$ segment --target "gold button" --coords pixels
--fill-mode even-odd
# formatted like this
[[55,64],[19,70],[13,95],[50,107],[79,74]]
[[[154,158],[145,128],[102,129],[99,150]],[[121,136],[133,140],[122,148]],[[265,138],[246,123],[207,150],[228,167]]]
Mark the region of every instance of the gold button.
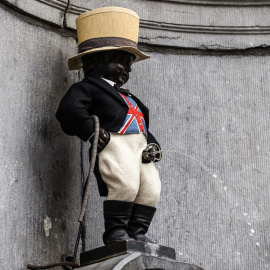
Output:
[[139,123],[139,125],[142,125],[142,123]]
[[138,117],[138,115],[135,116]]
[[130,107],[133,108],[133,106]]

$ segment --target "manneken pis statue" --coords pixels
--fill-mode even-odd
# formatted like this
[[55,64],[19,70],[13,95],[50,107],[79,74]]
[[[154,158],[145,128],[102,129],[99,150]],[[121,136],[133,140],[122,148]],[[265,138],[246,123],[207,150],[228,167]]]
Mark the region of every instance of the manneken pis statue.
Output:
[[69,59],[69,69],[74,70],[82,67],[85,75],[83,80],[72,85],[61,101],[56,115],[64,132],[69,135],[75,135],[84,141],[91,140],[94,132],[94,123],[91,114],[99,117],[100,125],[98,147],[98,154],[94,172],[98,182],[99,191],[101,196],[106,196],[104,203],[104,209],[105,231],[103,235],[103,240],[105,245],[119,241],[132,239],[140,241],[153,242],[145,235],[154,215],[160,195],[161,187],[159,175],[153,163],[161,160],[161,154],[155,152],[160,150],[159,144],[149,130],[149,115],[148,108],[135,96],[125,89],[120,88],[128,81],[132,63],[149,58],[137,49],[139,25],[139,18],[137,14],[129,9],[114,7],[107,7],[94,10],[84,13],[77,18],[77,28],[79,48],[79,54]]

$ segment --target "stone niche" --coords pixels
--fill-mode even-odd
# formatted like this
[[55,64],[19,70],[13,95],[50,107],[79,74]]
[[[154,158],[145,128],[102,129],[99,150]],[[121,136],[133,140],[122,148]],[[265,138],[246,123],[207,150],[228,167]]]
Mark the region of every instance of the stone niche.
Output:
[[[32,135],[12,121],[5,125],[5,130],[10,130],[10,134],[24,136],[25,141],[18,140],[18,147],[13,146],[12,136],[3,135],[7,156],[24,145],[22,152],[10,157],[11,163],[29,156],[34,135],[42,154],[49,157],[44,161],[35,151],[31,160],[36,166],[33,171],[26,166],[21,166],[26,173],[24,181],[19,180],[9,187],[4,177],[1,186],[5,192],[6,217],[5,242],[13,244],[3,252],[0,262],[7,257],[14,265],[11,269],[22,269],[28,263],[41,263],[59,260],[60,253],[71,253],[77,232],[77,216],[75,212],[80,204],[80,186],[72,184],[81,179],[81,169],[86,176],[88,167],[87,145],[63,134],[54,117],[54,112],[61,97],[71,84],[83,78],[79,72],[67,72],[66,59],[76,53],[77,45],[74,38],[61,36],[55,29],[65,29],[75,34],[75,18],[85,11],[106,6],[119,6],[132,9],[140,15],[140,27],[139,46],[151,55],[150,59],[136,64],[126,87],[143,100],[150,109],[151,129],[161,144],[163,150],[173,150],[163,154],[163,159],[157,166],[161,176],[163,188],[158,209],[148,233],[159,244],[175,248],[178,261],[197,265],[207,270],[270,269],[269,252],[269,204],[270,130],[269,126],[270,44],[270,2],[266,0],[229,0],[225,1],[215,0],[132,0],[75,0],[4,0],[5,6],[27,16],[38,19],[44,24],[54,25],[53,31],[27,23],[9,13],[4,22],[9,32],[5,33],[5,28],[0,29],[9,39],[5,47],[3,58],[8,69],[12,64],[18,68],[20,90],[12,84],[16,78],[12,76],[6,86],[10,94],[14,91],[22,97],[20,115],[21,123],[27,123],[29,115],[33,125]],[[87,250],[102,246],[101,235],[103,231],[102,202],[94,185],[91,195],[87,215]],[[44,236],[43,225],[48,209],[52,223],[52,229],[49,237]],[[47,129],[37,129],[37,120],[42,114],[47,123]],[[41,189],[37,195],[38,176],[43,179],[46,189]],[[15,53],[26,61],[17,63],[8,52]],[[18,209],[22,219],[10,218],[13,209]],[[47,201],[46,194],[52,191],[52,184],[56,199]],[[50,168],[50,158],[61,163]],[[5,102],[12,102],[4,90],[3,98]],[[12,174],[12,170],[1,165],[6,174]],[[27,209],[32,209],[28,214],[21,198],[28,202]],[[53,134],[49,139],[44,135],[53,129]],[[30,92],[30,81],[37,84]],[[44,62],[47,72],[45,77],[40,79],[40,74],[45,74]],[[24,189],[14,190],[19,183]],[[70,197],[65,196],[75,187]],[[17,228],[10,227],[16,220]],[[64,229],[60,227],[65,217]],[[42,101],[45,109],[40,110]],[[40,132],[46,141],[40,139]],[[5,79],[6,73],[0,73]],[[11,111],[7,116],[15,114]]]

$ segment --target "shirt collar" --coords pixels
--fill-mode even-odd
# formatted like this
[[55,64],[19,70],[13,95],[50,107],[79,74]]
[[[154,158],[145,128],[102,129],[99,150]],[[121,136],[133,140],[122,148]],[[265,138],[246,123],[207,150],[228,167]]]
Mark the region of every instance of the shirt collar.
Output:
[[113,88],[115,84],[116,83],[112,81],[101,77],[101,79],[102,79],[108,83],[109,83]]
[[131,96],[129,90],[121,88],[120,87],[116,85],[116,83],[112,81],[101,77],[101,79],[102,79],[108,83],[113,87],[119,92],[126,95]]

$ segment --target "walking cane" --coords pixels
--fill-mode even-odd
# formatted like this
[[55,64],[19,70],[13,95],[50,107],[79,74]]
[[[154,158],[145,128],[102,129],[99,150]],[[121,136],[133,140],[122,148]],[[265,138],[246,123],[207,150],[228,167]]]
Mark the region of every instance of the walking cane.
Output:
[[94,137],[92,145],[92,150],[90,164],[89,174],[86,182],[83,189],[84,191],[82,202],[81,210],[78,221],[80,223],[76,242],[74,250],[73,258],[73,262],[74,264],[76,260],[78,247],[82,232],[83,224],[83,220],[85,215],[87,204],[90,194],[92,182],[92,178],[95,165],[96,157],[97,153],[97,149],[99,134],[99,120],[97,116],[94,115],[90,117],[93,118],[95,125]]

